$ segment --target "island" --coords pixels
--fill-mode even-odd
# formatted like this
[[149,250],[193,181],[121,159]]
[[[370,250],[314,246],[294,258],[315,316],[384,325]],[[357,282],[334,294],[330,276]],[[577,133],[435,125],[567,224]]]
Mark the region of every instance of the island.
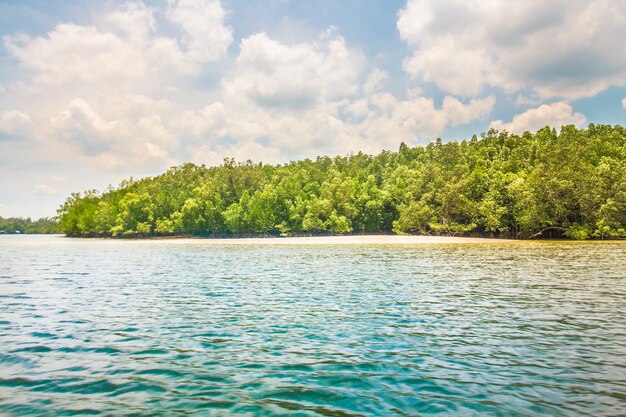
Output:
[[59,228],[70,237],[134,237],[179,236],[229,237],[340,235],[345,234],[408,234],[516,238],[618,239],[626,237],[626,127],[591,124],[581,130],[570,124],[558,130],[549,127],[519,135],[491,130],[477,138],[443,143],[440,138],[425,146],[411,147],[402,142],[397,152],[385,151],[373,156],[361,152],[346,156],[320,157],[277,165],[225,159],[223,165],[210,167],[188,163],[170,169],[162,175],[137,180],[131,178],[103,192],[93,190],[72,194],[58,210]]

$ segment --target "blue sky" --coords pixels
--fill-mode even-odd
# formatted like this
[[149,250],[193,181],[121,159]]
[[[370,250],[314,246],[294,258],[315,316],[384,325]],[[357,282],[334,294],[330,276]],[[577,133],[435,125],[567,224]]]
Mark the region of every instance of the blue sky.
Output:
[[626,3],[620,0],[490,1],[383,0],[301,1],[206,0],[122,1],[68,0],[61,2],[0,0],[0,216],[51,216],[71,192],[104,188],[125,178],[158,175],[170,166],[189,161],[208,165],[219,164],[225,156],[274,163],[307,157],[397,149],[401,140],[412,145],[424,144],[440,136],[446,141],[467,138],[492,128],[519,133],[549,125],[601,123],[624,124],[626,107]]

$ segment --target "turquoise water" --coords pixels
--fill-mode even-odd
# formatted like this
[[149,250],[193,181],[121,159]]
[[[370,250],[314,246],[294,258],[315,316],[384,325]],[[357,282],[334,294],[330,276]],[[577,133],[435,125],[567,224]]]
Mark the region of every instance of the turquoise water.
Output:
[[78,240],[47,236],[0,236],[0,415],[169,415],[402,416],[455,415],[531,416],[626,415],[626,243],[530,243],[487,245],[388,246],[239,246],[188,245],[145,241]]

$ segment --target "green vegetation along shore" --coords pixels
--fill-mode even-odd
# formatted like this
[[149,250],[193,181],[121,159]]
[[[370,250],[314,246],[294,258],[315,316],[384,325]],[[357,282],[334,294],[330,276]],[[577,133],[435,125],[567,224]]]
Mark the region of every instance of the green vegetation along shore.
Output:
[[279,234],[284,235],[374,233],[486,236],[526,238],[539,237],[567,237],[577,239],[626,238],[626,127],[590,124],[585,130],[565,125],[559,132],[548,127],[521,135],[492,131],[470,140],[443,143],[439,139],[427,146],[409,147],[402,143],[398,152],[385,151],[373,157],[362,153],[341,157],[321,157],[277,165],[227,160],[219,167],[198,166],[188,163],[171,169],[157,177],[126,181],[101,193],[94,190],[72,194],[58,211],[60,228],[69,236],[139,237],[184,235],[209,236]]
[[56,219],[44,217],[34,221],[29,218],[18,218],[14,217],[8,218],[4,218],[0,216],[0,234],[44,234],[61,233],[61,229],[59,224]]

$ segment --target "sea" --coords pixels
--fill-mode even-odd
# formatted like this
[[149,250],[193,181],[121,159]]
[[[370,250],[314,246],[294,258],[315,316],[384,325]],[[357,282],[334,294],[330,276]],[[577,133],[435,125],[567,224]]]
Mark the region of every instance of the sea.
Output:
[[133,415],[274,416],[626,416],[626,242],[541,241],[415,245],[275,245],[271,244],[229,245],[153,240],[77,239],[56,235],[1,235],[0,240],[0,416]]

